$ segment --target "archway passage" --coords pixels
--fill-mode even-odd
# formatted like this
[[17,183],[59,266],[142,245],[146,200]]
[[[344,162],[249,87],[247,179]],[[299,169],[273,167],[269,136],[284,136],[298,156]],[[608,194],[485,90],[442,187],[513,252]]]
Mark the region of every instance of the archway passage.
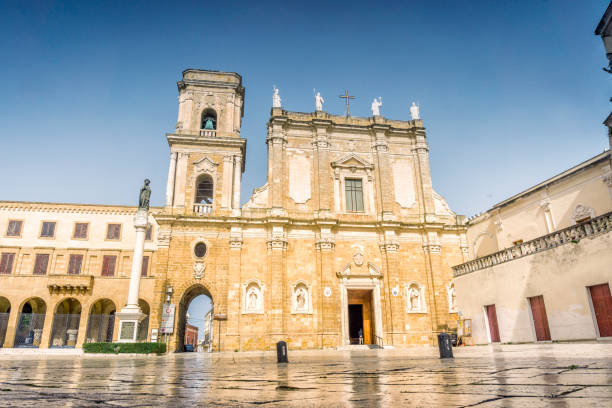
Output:
[[[178,318],[176,328],[176,351],[181,351],[190,350],[196,351],[202,340],[207,339],[207,343],[202,345],[201,349],[205,351],[210,351],[213,343],[213,327],[212,323],[213,303],[212,295],[204,286],[197,284],[188,289],[184,294],[179,304]],[[185,347],[188,343],[190,346]]]
[[113,340],[115,321],[116,306],[110,299],[100,299],[92,305],[88,321],[88,327],[85,341],[89,343],[94,342],[112,342]]
[[10,302],[7,298],[0,296],[0,348],[2,348],[5,340],[6,333],[8,326],[8,321],[11,307]]
[[54,313],[52,330],[49,347],[71,348],[75,348],[81,316],[81,305],[79,301],[73,298],[67,298],[58,303]]
[[39,347],[41,341],[45,318],[46,310],[46,303],[40,298],[31,298],[26,301],[21,308],[15,336],[14,347]]

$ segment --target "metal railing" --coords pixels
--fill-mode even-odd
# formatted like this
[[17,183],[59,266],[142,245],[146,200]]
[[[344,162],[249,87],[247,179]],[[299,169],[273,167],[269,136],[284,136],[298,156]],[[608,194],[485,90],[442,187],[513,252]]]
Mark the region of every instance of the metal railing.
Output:
[[39,347],[41,341],[45,318],[45,314],[21,313],[19,317],[14,343],[14,347]]
[[148,335],[149,320],[149,316],[146,317],[146,318],[141,321],[139,325],[138,330],[137,340],[142,341],[147,341]]
[[0,348],[2,348],[5,340],[6,332],[8,327],[9,313],[0,313]]
[[85,342],[89,343],[96,342],[112,342],[113,338],[115,318],[115,315],[107,314],[90,314],[87,331]]
[[560,230],[491,254],[473,260],[453,267],[454,277],[460,276],[483,269],[554,248],[570,243],[577,243],[584,238],[588,238],[603,234],[612,231],[612,211],[608,213],[584,222]]
[[193,210],[196,214],[203,215],[209,215],[212,213],[213,205],[211,204],[204,204],[196,203],[198,204],[193,204]]
[[207,137],[216,137],[216,130],[204,129],[200,129],[200,136]]
[[50,343],[50,347],[57,347],[64,348],[62,347],[75,348],[81,316],[80,314],[55,314],[53,318],[53,323]]
[[381,348],[384,348],[384,342],[382,337],[375,335],[375,345]]

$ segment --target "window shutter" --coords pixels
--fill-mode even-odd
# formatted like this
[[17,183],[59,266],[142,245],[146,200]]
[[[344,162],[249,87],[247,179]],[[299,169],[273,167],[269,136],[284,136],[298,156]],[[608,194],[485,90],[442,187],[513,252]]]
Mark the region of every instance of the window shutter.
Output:
[[9,225],[7,231],[7,236],[20,236],[21,234],[22,221],[18,220],[11,220],[10,222],[9,220]]
[[75,225],[74,238],[84,239],[87,238],[88,223],[76,223]]
[[114,276],[116,261],[116,256],[105,255],[103,258],[103,261],[102,276]]
[[33,274],[36,275],[45,275],[47,271],[48,262],[49,260],[49,254],[37,254],[36,256],[34,269]]
[[0,274],[11,274],[15,254],[13,253],[2,253],[2,256],[0,260]]
[[83,255],[73,254],[70,257],[69,263],[68,274],[72,275],[76,275],[80,274],[82,265]]

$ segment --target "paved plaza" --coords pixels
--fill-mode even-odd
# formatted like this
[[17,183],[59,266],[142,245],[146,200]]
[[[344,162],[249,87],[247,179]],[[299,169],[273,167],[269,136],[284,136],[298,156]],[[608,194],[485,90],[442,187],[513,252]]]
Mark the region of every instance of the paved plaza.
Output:
[[215,354],[189,353],[160,356],[103,356],[97,355],[12,353],[4,349],[0,355],[0,400],[2,406],[31,407],[89,406],[102,407],[190,406],[341,407],[531,407],[612,407],[612,343],[592,343],[480,346],[455,349],[455,359],[439,360],[435,348],[417,348],[405,350],[327,351],[289,352],[290,363],[277,365],[273,353],[231,353]]

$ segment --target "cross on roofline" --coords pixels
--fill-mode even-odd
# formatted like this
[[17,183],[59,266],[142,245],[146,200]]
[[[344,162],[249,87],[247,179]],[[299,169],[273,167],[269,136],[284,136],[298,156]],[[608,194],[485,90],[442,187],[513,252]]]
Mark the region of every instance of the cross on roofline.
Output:
[[346,91],[345,89],[345,93],[344,95],[340,95],[339,98],[341,98],[345,99],[346,103],[346,115],[347,117],[350,116],[349,104],[350,99],[355,99],[355,96],[350,96],[347,89]]

